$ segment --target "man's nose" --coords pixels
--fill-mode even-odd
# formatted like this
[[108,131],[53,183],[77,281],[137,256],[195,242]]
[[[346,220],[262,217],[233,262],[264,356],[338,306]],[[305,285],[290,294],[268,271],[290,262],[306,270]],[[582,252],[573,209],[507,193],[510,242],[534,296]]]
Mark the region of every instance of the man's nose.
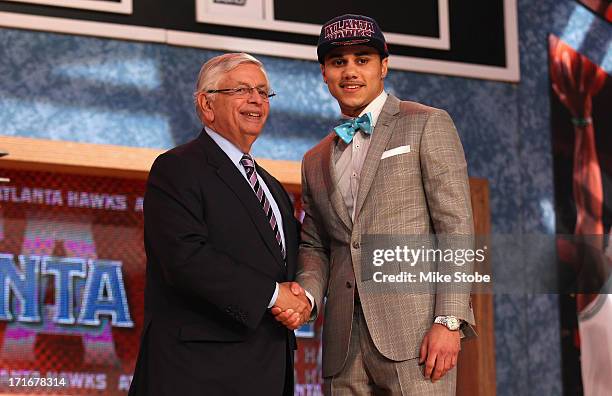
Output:
[[256,88],[251,88],[249,92],[248,101],[250,103],[256,103],[260,104],[264,101],[262,97]]
[[347,62],[342,72],[342,78],[345,79],[353,79],[357,78],[357,74],[358,75],[356,66],[354,62]]

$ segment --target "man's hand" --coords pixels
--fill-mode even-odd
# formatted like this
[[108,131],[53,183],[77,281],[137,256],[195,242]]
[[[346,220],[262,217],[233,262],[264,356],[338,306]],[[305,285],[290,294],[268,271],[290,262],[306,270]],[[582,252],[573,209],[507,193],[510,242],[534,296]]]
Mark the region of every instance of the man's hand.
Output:
[[280,322],[288,328],[294,330],[298,328],[309,319],[312,308],[303,288],[296,282],[286,282],[279,285],[279,294],[275,304],[271,311],[276,320]]
[[425,336],[421,345],[419,365],[425,362],[425,378],[430,379],[433,383],[442,377],[457,364],[457,360],[460,349],[460,335],[459,331],[452,331],[447,329],[444,325],[438,324],[433,324],[431,328]]

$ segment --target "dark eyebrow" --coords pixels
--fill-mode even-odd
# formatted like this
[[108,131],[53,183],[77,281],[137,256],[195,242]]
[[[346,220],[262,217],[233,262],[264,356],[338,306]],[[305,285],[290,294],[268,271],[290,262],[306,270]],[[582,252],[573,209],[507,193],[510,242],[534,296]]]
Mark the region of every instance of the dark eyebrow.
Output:
[[368,51],[361,51],[357,52],[348,54],[343,54],[329,55],[328,59],[330,60],[343,59],[347,56],[350,55],[357,57],[371,56],[375,55],[375,53]]

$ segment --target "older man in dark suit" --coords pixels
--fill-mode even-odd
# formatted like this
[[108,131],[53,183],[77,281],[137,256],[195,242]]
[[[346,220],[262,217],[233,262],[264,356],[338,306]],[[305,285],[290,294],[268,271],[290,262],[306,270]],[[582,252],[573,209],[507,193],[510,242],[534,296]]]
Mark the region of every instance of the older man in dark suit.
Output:
[[293,395],[293,351],[297,345],[293,333],[276,321],[268,310],[274,306],[297,313],[305,318],[310,315],[310,305],[304,296],[293,296],[287,283],[295,277],[299,224],[293,216],[292,203],[280,183],[257,164],[249,153],[264,125],[269,111],[269,99],[273,94],[261,63],[249,54],[224,54],[209,60],[201,69],[195,95],[197,112],[205,127],[197,138],[158,157],[150,172],[144,203],[147,280],[145,296],[145,320],[139,357],[129,395]]

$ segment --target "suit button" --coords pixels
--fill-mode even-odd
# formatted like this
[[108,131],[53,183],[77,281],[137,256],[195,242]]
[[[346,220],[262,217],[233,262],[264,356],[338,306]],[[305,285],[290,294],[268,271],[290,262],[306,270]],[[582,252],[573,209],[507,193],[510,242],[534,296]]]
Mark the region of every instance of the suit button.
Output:
[[352,285],[350,281],[347,281],[346,283],[346,287],[350,289],[351,287],[352,289]]
[[358,249],[360,248],[360,245],[359,241],[356,240],[352,242],[354,243],[352,244],[353,248]]

